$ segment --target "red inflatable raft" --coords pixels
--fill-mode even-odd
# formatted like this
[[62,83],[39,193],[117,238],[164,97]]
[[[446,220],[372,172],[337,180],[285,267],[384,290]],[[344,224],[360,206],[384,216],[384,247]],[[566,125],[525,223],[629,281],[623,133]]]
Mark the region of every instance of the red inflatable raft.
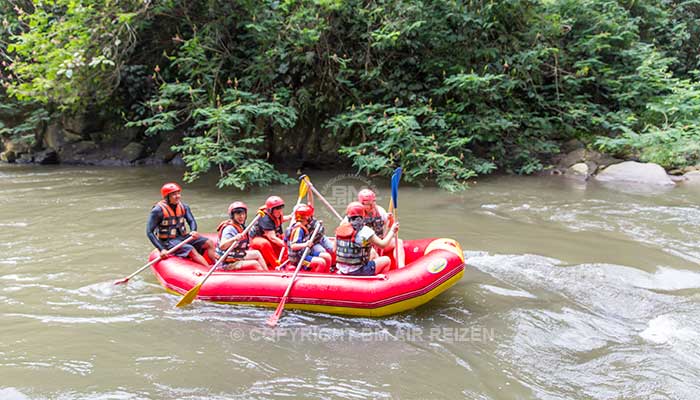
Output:
[[[463,275],[465,266],[463,253],[459,244],[453,239],[433,239],[405,240],[406,267],[381,275],[366,277],[345,276],[336,274],[306,273],[300,272],[292,288],[286,305],[286,309],[297,309],[336,314],[363,316],[384,316],[412,309],[424,304],[456,283]],[[276,307],[290,282],[293,272],[219,271],[213,273],[200,289],[197,299],[222,303],[253,305]],[[207,268],[183,258],[171,257],[154,264],[152,268],[157,278],[168,291],[182,295],[198,284],[207,272]],[[149,257],[152,261],[158,254],[154,251]]]

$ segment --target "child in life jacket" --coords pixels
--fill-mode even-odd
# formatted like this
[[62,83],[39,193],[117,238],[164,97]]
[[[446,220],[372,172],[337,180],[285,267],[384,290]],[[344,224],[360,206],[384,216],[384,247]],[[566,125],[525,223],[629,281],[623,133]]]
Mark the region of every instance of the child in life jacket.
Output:
[[234,248],[230,251],[220,267],[222,270],[259,270],[263,271],[267,270],[264,259],[259,251],[255,250],[249,249],[249,239],[248,234],[243,234],[247,217],[247,206],[242,202],[237,201],[231,204],[228,209],[229,219],[220,223],[217,229],[218,235],[218,242],[215,250],[216,260],[220,259],[234,242],[236,243]]
[[369,276],[389,272],[391,262],[388,256],[376,257],[376,252],[371,248],[375,246],[381,249],[387,247],[400,227],[398,223],[393,224],[385,237],[380,239],[374,230],[364,224],[365,210],[362,204],[358,202],[352,202],[346,207],[346,218],[336,230],[336,265],[339,274],[348,275]]
[[[286,269],[295,269],[298,264],[305,249],[309,247],[309,251],[303,261],[302,268],[307,271],[322,272],[328,272],[331,264],[331,255],[322,248],[324,247],[315,240],[310,240],[315,227],[311,229],[311,224],[313,220],[313,208],[305,204],[298,205],[294,213],[296,221],[289,229],[285,237],[287,245],[289,262]],[[316,237],[322,237],[320,227]],[[322,222],[316,221],[317,225]],[[314,250],[317,245],[318,247]]]

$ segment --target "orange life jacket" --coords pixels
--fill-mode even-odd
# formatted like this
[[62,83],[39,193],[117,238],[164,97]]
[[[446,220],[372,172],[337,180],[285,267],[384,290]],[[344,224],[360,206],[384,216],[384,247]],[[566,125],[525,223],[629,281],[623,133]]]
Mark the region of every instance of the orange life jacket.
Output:
[[187,232],[185,224],[185,209],[182,203],[178,202],[174,211],[174,213],[170,206],[164,199],[155,204],[160,207],[163,213],[163,217],[158,227],[158,238],[162,240],[169,239],[173,239],[179,236],[184,236]]
[[[228,226],[232,226],[236,231],[238,235],[245,230],[245,226],[228,219],[228,220],[221,222],[217,228],[218,236],[218,240],[215,252],[215,256],[217,260],[223,256],[226,251],[221,248],[223,230]],[[244,258],[249,244],[249,238],[247,233],[236,245],[229,253],[224,263],[233,263]]]

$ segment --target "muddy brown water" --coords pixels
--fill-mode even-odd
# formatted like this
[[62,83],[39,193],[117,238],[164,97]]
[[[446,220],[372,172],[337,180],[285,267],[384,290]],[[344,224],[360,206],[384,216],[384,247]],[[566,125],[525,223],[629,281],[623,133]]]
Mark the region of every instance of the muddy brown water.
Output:
[[[0,166],[0,399],[160,399],[297,398],[642,399],[695,399],[700,391],[700,212],[698,188],[680,187],[660,192],[647,188],[617,188],[577,184],[560,178],[500,177],[484,179],[460,195],[402,184],[399,193],[400,234],[406,238],[440,236],[456,238],[463,246],[469,266],[462,280],[428,304],[410,312],[378,319],[344,317],[297,311],[286,312],[275,331],[266,328],[265,321],[273,310],[196,302],[186,309],[174,308],[179,298],[163,291],[149,270],[133,279],[125,287],[111,284],[142,266],[151,248],[145,236],[145,219],[163,181],[178,180],[183,171],[164,167],[122,168]],[[213,231],[234,198],[257,206],[272,192],[293,203],[298,195],[296,186],[276,186],[243,192],[216,189],[211,178],[184,187],[183,200],[191,206],[202,231]],[[388,203],[388,180],[311,171],[309,176],[338,207],[364,185],[377,187],[382,205]],[[324,220],[333,221],[332,215],[317,205]]]

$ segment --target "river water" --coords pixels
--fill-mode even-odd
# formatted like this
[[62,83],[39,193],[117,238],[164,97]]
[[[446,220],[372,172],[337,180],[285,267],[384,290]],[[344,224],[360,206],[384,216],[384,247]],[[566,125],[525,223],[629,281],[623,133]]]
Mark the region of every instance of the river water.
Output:
[[[696,399],[700,390],[700,221],[699,188],[681,187],[662,192],[639,188],[615,188],[576,184],[560,178],[497,177],[481,180],[464,193],[454,194],[402,184],[399,193],[400,235],[405,238],[444,236],[461,241],[469,265],[463,279],[433,301],[411,312],[379,319],[343,317],[287,310],[275,331],[264,327],[272,309],[211,304],[197,301],[185,309],[174,308],[179,298],[164,291],[149,270],[134,278],[125,287],[111,284],[142,266],[151,248],[144,234],[146,217],[163,182],[180,178],[182,171],[163,167],[112,169],[0,165],[0,399],[320,398],[621,399]],[[275,192],[292,204],[298,195],[296,186],[279,186],[245,192],[215,189],[213,178],[184,186],[183,201],[190,204],[202,231],[213,231],[234,198],[259,206],[267,195]],[[318,188],[339,205],[364,183],[379,189],[381,204],[387,204],[388,181],[315,172],[309,174]],[[333,221],[330,213],[318,206],[324,220]]]

